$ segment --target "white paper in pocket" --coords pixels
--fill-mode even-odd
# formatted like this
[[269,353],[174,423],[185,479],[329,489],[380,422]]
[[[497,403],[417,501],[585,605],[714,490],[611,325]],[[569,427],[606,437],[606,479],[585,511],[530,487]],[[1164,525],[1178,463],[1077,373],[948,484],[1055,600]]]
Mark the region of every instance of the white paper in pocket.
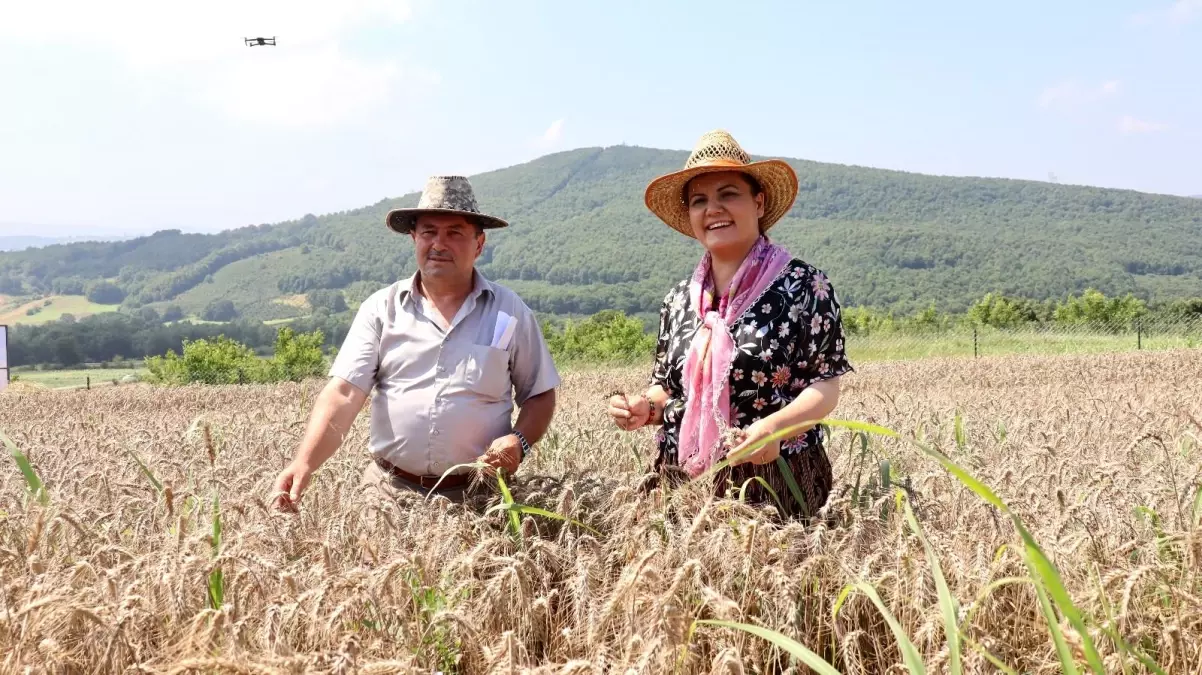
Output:
[[511,341],[516,327],[516,318],[503,312],[498,312],[493,338],[490,346],[500,349],[506,349]]

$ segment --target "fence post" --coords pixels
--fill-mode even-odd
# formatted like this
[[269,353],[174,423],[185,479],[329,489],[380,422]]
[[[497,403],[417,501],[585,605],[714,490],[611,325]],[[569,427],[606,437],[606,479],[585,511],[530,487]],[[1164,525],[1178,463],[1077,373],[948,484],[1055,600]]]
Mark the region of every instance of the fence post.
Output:
[[1142,318],[1137,318],[1136,322],[1137,326],[1137,350],[1142,350]]
[[973,329],[974,358],[979,358],[978,343],[978,328],[974,324]]
[[86,377],[86,389],[90,391],[90,375]]

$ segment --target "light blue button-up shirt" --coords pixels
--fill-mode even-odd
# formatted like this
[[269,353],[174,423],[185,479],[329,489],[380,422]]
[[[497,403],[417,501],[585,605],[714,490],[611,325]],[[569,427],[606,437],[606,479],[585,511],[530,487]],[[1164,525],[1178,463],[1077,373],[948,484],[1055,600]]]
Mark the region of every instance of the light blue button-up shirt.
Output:
[[[371,404],[369,452],[410,473],[420,475],[440,475],[453,465],[474,462],[494,439],[511,433],[513,406],[556,387],[561,382],[535,316],[514,292],[490,281],[476,271],[473,289],[446,330],[418,290],[416,275],[373,293],[361,306],[329,372],[370,394],[375,389]],[[513,325],[507,340],[503,328],[508,316]]]

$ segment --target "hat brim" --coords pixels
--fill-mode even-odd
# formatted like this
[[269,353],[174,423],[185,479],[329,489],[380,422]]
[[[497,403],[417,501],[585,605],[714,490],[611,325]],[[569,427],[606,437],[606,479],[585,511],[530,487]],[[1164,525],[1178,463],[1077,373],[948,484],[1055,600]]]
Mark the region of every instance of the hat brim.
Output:
[[469,221],[477,224],[483,229],[498,229],[508,227],[508,222],[500,218],[463,210],[431,208],[403,208],[391,210],[386,217],[386,224],[389,229],[401,234],[407,234],[411,233],[419,216],[425,214],[460,215]]
[[760,230],[766,232],[790,210],[798,194],[799,184],[796,173],[790,165],[782,160],[770,159],[746,164],[721,160],[681,170],[658,177],[649,183],[645,192],[645,206],[672,228],[691,238],[695,238],[688,216],[688,207],[684,199],[683,191],[687,183],[696,176],[709,173],[735,171],[749,174],[755,178],[765,193],[764,215],[760,219]]

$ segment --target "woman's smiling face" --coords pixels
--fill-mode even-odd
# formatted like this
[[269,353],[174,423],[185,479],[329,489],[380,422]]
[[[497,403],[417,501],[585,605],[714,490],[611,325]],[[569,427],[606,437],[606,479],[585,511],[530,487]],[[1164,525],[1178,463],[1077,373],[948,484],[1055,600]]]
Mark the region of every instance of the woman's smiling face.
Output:
[[760,235],[759,220],[764,214],[764,193],[753,186],[753,182],[740,171],[723,171],[703,174],[694,178],[686,185],[685,194],[693,234],[711,254],[721,257],[743,256]]

